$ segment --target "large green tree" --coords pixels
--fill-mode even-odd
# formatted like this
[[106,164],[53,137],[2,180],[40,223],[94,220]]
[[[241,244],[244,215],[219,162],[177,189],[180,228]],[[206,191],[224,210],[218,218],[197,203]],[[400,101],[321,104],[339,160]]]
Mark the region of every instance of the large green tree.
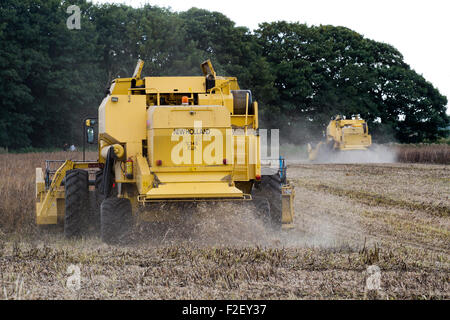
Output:
[[369,121],[375,138],[395,138],[402,142],[412,142],[437,139],[443,133],[437,129],[446,125],[448,120],[445,114],[446,99],[428,82],[405,63],[400,52],[390,45],[366,39],[361,35],[347,28],[330,26],[309,26],[297,23],[278,22],[261,24],[256,33],[259,42],[275,76],[276,97],[268,103],[266,114],[272,126],[283,127],[287,122],[290,133],[284,137],[311,139],[324,129],[330,117],[336,114],[352,115],[359,114]]
[[187,41],[193,41],[200,53],[201,60],[211,59],[218,75],[237,76],[241,89],[251,89],[258,100],[261,102],[269,101],[274,96],[275,92],[273,85],[274,78],[269,65],[266,60],[262,55],[262,48],[257,42],[253,34],[246,27],[236,27],[234,22],[220,12],[211,12],[203,9],[191,8],[189,11],[179,13],[184,22],[185,36]]
[[[62,4],[56,0],[27,0],[21,1],[5,0],[0,3],[1,26],[0,41],[0,105],[1,118],[0,125],[1,146],[14,148],[33,146],[37,147],[61,145],[64,141],[73,142],[80,127],[83,114],[89,113],[98,95],[99,80],[96,66],[100,58],[97,54],[97,34],[84,13],[82,18],[80,30],[69,30],[65,24],[69,15],[66,11],[68,4]],[[73,2],[81,7],[82,12],[87,13],[90,5],[83,1]]]
[[196,48],[195,43],[187,38],[182,19],[176,14],[162,8],[147,5],[137,9],[122,5],[105,4],[93,8],[92,15],[92,20],[96,27],[102,49],[102,68],[106,73],[106,84],[117,77],[127,77],[131,75],[138,59],[145,60],[143,75],[183,75],[199,74],[202,52]]

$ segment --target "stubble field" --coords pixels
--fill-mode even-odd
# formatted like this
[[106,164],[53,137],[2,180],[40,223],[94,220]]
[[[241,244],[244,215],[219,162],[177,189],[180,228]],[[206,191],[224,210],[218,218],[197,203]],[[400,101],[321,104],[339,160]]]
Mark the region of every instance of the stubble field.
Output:
[[[450,166],[417,164],[318,164],[290,163],[287,174],[296,189],[295,208],[296,214],[295,229],[279,233],[266,230],[261,222],[235,204],[216,206],[213,211],[199,206],[197,212],[186,225],[161,225],[143,230],[152,233],[145,236],[139,226],[133,240],[119,246],[104,245],[96,235],[77,240],[65,240],[60,231],[40,231],[33,224],[34,206],[34,167],[42,165],[43,159],[77,158],[80,154],[72,153],[0,155],[0,174],[3,178],[0,187],[0,299],[258,299],[449,299],[450,255]],[[80,268],[81,288],[75,291],[67,289],[68,267],[73,264]],[[379,276],[380,283],[379,290],[367,290],[367,280]]]

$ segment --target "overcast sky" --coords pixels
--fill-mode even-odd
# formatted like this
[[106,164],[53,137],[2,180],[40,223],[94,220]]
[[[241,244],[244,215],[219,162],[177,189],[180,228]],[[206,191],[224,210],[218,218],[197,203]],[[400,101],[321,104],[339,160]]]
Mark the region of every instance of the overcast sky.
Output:
[[[136,7],[147,3],[164,7],[170,7],[175,11],[185,11],[192,7],[196,7],[221,12],[227,16],[239,26],[245,26],[252,30],[257,28],[259,23],[281,20],[305,23],[312,25],[328,24],[347,27],[371,39],[391,44],[403,54],[406,62],[417,72],[422,75],[436,87],[450,100],[450,39],[449,35],[450,27],[450,0],[429,0],[425,1],[409,0],[378,0],[374,1],[354,0],[299,0],[295,1],[281,0],[264,0],[254,1],[232,0],[221,1],[213,0],[93,0],[94,3],[105,2],[123,3]],[[450,108],[447,107],[447,113],[450,114]]]

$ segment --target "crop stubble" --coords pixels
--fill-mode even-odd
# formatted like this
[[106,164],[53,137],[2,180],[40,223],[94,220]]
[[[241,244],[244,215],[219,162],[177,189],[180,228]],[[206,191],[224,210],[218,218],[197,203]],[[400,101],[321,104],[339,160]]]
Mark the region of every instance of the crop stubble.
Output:
[[[1,202],[0,207],[0,298],[47,299],[145,298],[152,299],[266,299],[385,298],[408,299],[449,298],[449,207],[450,181],[449,166],[392,164],[341,165],[337,164],[317,165],[302,164],[289,166],[288,173],[296,188],[296,228],[288,232],[275,233],[267,229],[245,209],[243,213],[235,203],[216,206],[213,210],[200,206],[185,224],[159,225],[153,235],[144,237],[140,229],[132,238],[132,242],[118,246],[104,245],[95,235],[79,240],[65,240],[59,232],[38,232],[33,224],[34,169],[44,158],[68,156],[65,154],[1,155],[0,173],[6,178],[0,187]],[[367,267],[374,264],[381,268],[381,289],[377,292],[366,292]],[[66,288],[67,268],[71,264],[79,264],[81,272],[81,289],[75,293]]]

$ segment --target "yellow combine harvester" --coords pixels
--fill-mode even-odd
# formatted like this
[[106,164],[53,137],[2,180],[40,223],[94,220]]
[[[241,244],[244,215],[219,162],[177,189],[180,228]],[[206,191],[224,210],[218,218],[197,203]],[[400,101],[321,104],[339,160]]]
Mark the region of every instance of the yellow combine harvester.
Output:
[[113,243],[130,229],[134,217],[144,216],[149,221],[171,220],[172,212],[166,211],[161,213],[161,204],[192,203],[203,201],[236,201],[244,206],[250,204],[265,215],[270,224],[278,228],[291,226],[293,219],[293,202],[294,191],[286,179],[286,167],[280,159],[280,169],[266,172],[261,166],[260,141],[258,126],[258,103],[252,99],[251,91],[240,89],[236,78],[217,76],[210,61],[202,63],[203,76],[193,77],[140,77],[144,62],[139,60],[132,78],[116,78],[98,109],[98,118],[85,119],[85,135],[88,143],[98,143],[98,161],[65,161],[59,168],[51,170],[51,161],[46,161],[46,169],[36,168],[36,221],[38,225],[63,223],[66,237],[83,235],[92,225],[100,224],[102,240]]
[[358,115],[348,119],[338,115],[331,120],[326,129],[326,140],[320,142],[313,148],[310,143],[308,146],[309,160],[313,161],[316,160],[327,160],[326,158],[330,156],[334,152],[354,150],[367,150],[371,145],[371,135],[369,135],[367,123]]

